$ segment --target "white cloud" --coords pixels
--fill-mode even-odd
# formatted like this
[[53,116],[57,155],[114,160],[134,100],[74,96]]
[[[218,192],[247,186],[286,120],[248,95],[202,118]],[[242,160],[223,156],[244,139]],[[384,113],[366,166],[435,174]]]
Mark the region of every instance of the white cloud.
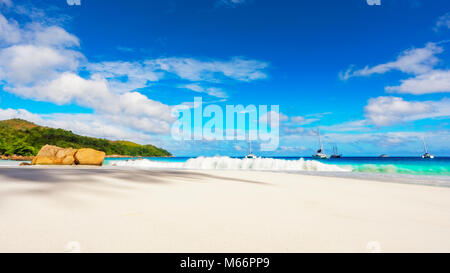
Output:
[[228,96],[226,92],[219,88],[214,87],[210,87],[206,88],[201,86],[198,84],[185,84],[187,85],[182,85],[179,87],[184,88],[201,93],[205,93],[211,96],[213,96],[219,98],[227,98]]
[[417,95],[434,93],[445,92],[450,92],[450,70],[435,70],[430,72],[416,76],[416,77],[404,80],[401,80],[401,85],[397,86],[392,86],[386,87],[386,91],[400,93],[405,93]]
[[426,73],[432,70],[435,65],[440,61],[435,55],[443,52],[443,48],[433,43],[429,43],[423,48],[415,48],[406,50],[399,55],[395,61],[377,65],[372,67],[366,66],[365,68],[357,70],[350,68],[346,71],[340,73],[340,79],[346,80],[352,77],[365,76],[369,76],[375,74],[382,74],[394,70],[398,70],[405,73],[416,75]]
[[110,94],[106,82],[103,80],[87,80],[71,72],[65,72],[60,74],[59,74],[57,78],[48,80],[41,80],[30,87],[21,85],[5,89],[11,92],[19,95],[23,97],[43,101],[51,102],[59,105],[68,104],[75,102],[81,106],[92,107],[98,107],[94,104],[100,103],[99,107],[109,107],[109,102],[105,101],[101,104],[99,100],[106,100]]
[[40,119],[39,115],[33,114],[28,111],[24,109],[1,109],[0,107],[0,120],[3,120],[15,118],[19,118],[26,119],[26,120],[34,122],[35,121],[40,120]]
[[179,87],[189,89],[196,92],[204,92],[205,90],[204,88],[197,84],[185,84],[187,85],[183,85]]
[[107,79],[112,90],[116,92],[123,92],[130,91],[148,86],[150,82],[155,82],[169,74],[178,76],[180,80],[188,81],[203,82],[203,84],[191,83],[178,86],[198,92],[203,92],[215,97],[224,98],[228,97],[225,91],[219,88],[210,86],[205,86],[205,83],[212,82],[217,82],[231,79],[238,81],[250,81],[262,79],[267,77],[263,70],[267,65],[266,63],[254,60],[247,60],[239,58],[234,58],[229,61],[213,60],[204,61],[191,58],[174,58],[165,58],[149,59],[138,62],[124,62],[118,61],[112,62],[90,63],[87,66],[87,70],[93,75],[98,75]]
[[40,23],[36,21],[29,23],[22,27],[18,23],[18,22],[12,19],[7,19],[4,15],[0,13],[0,42],[6,43],[6,45],[12,45],[20,42],[23,43],[44,46],[54,46],[58,47],[62,46],[66,47],[79,46],[79,41],[77,37],[69,33],[64,29],[56,25],[52,25],[48,26],[47,24]]
[[291,120],[294,124],[301,125],[305,125],[310,124],[314,122],[321,120],[317,118],[306,118],[302,116],[293,116],[292,118],[291,116]]
[[249,60],[237,57],[233,58],[229,61],[213,60],[208,60],[204,61],[191,58],[181,58],[173,57],[171,58],[163,58],[152,60],[147,60],[144,64],[154,67],[163,71],[174,73],[181,78],[192,81],[208,81],[215,82],[220,81],[223,77],[241,81],[249,81],[265,79],[267,76],[263,70],[269,65],[264,62],[253,60]]
[[438,18],[438,21],[437,19],[435,30],[437,30],[441,28],[446,28],[450,29],[450,12],[449,12],[444,15]]
[[175,119],[171,114],[171,107],[156,101],[150,99],[138,92],[128,92],[121,94],[112,93],[107,86],[107,81],[101,78],[97,79],[85,79],[73,73],[67,72],[61,74],[58,78],[48,81],[42,81],[32,87],[17,87],[9,91],[27,98],[30,98],[43,101],[52,102],[60,105],[73,103],[93,109],[100,114],[108,116],[108,119],[113,120],[117,123],[127,125],[133,128],[148,132],[159,133],[165,133],[169,132],[169,124]]
[[95,77],[101,77],[108,80],[108,84],[112,91],[120,93],[131,91],[141,88],[147,87],[149,82],[156,82],[164,76],[159,72],[155,72],[152,67],[148,67],[141,63],[137,62],[127,62],[118,61],[114,62],[88,63],[87,70]]
[[3,43],[8,43],[6,44],[16,43],[20,41],[21,37],[20,33],[20,29],[17,22],[13,20],[9,20],[6,18],[0,13],[0,46],[2,42]]
[[379,97],[370,99],[367,106],[364,108],[366,118],[368,123],[378,126],[386,126],[404,122],[425,119],[431,118],[446,117],[450,117],[450,100],[445,98],[439,101],[425,101],[421,102],[417,101],[406,101],[398,97]]
[[82,56],[79,52],[71,50],[62,49],[58,49],[50,47],[31,45],[27,44],[25,45],[16,45],[0,50],[0,70],[2,73],[1,77],[7,82],[13,85],[28,84],[38,81],[41,79],[51,79],[57,77],[62,71],[72,71],[76,69]]
[[69,47],[73,46],[77,47],[81,45],[80,44],[79,39],[62,28],[58,26],[53,26],[45,27],[39,24],[32,24],[29,28],[33,34],[34,43],[39,45],[54,46],[58,46]]
[[340,74],[341,79],[346,80],[352,77],[361,76],[368,76],[374,74],[380,74],[388,72],[392,70],[397,70],[406,73],[416,75],[413,77],[405,80],[401,80],[401,84],[397,86],[386,86],[385,91],[392,92],[419,95],[424,94],[450,92],[450,70],[445,70],[435,69],[435,66],[441,61],[435,56],[438,54],[443,52],[443,48],[437,45],[444,42],[439,43],[428,43],[424,48],[412,49],[407,50],[401,53],[395,61],[382,64],[372,67],[365,67],[364,69],[354,70],[351,68]]

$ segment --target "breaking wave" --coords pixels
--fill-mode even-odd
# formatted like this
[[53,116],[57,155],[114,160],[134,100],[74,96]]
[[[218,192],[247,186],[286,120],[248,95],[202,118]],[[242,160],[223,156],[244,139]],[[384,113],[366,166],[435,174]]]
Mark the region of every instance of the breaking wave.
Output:
[[312,160],[303,160],[305,159],[293,160],[276,159],[270,158],[242,159],[226,157],[199,157],[190,159],[185,162],[164,162],[145,159],[138,159],[121,161],[121,160],[108,163],[112,166],[142,168],[160,168],[210,170],[258,170],[281,171],[320,171],[339,172],[352,171],[335,165],[327,164]]

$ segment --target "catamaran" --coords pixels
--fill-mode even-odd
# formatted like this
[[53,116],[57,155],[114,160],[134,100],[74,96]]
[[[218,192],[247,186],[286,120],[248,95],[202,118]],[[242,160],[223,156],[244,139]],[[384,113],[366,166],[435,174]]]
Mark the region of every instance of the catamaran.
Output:
[[254,159],[258,158],[252,153],[252,143],[250,139],[249,141],[249,154],[245,156],[245,158],[250,159]]
[[317,159],[328,159],[327,155],[323,152],[323,148],[321,140],[320,132],[319,128],[318,130],[319,147],[319,148],[316,153],[317,154],[312,155],[312,158]]
[[333,155],[332,153],[331,158],[341,158],[342,156],[342,154],[339,154],[338,151],[337,145],[334,145],[333,148]]
[[434,157],[435,156],[429,153],[428,152],[427,146],[425,142],[424,138],[422,138],[424,150],[425,153],[422,156],[422,158],[427,159],[433,159]]

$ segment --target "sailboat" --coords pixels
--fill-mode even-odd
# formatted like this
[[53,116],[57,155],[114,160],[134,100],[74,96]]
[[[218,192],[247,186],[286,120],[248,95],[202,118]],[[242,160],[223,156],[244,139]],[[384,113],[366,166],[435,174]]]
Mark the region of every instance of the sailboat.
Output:
[[333,148],[333,155],[332,153],[331,158],[341,158],[342,156],[342,154],[338,154],[338,150],[336,145],[334,145]]
[[249,154],[245,156],[245,158],[250,159],[254,159],[258,158],[252,153],[252,143],[250,139],[249,141]]
[[423,159],[433,159],[434,157],[435,156],[429,153],[428,152],[427,146],[425,142],[424,137],[422,138],[424,150],[425,153],[422,156]]
[[316,153],[317,154],[312,155],[312,158],[317,159],[328,159],[327,155],[323,152],[323,148],[321,140],[320,131],[318,128],[319,147],[319,148]]

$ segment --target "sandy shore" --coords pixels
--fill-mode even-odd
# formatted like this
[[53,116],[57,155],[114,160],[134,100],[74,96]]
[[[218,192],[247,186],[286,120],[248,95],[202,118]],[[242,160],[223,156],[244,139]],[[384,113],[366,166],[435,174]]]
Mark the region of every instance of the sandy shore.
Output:
[[85,252],[366,252],[371,250],[385,252],[450,252],[450,188],[401,184],[332,177],[309,176],[296,174],[246,171],[156,171],[91,168],[77,168],[31,167],[27,168],[5,167],[0,169],[0,252],[66,252],[71,250]]

